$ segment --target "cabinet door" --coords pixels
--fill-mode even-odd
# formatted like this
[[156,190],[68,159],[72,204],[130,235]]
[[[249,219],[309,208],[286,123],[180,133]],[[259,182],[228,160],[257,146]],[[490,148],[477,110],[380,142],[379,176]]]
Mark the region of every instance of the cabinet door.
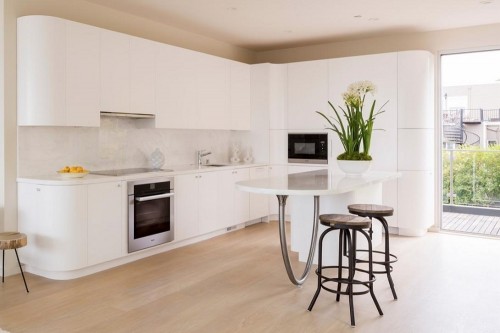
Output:
[[156,112],[156,128],[185,129],[193,129],[197,127],[198,121],[197,117],[196,84],[196,61],[195,52],[168,45],[161,45],[157,46],[156,67]]
[[199,210],[198,212],[199,232],[202,234],[214,231],[218,229],[218,208],[217,203],[218,199],[217,192],[218,178],[216,172],[207,172],[198,174],[198,198],[197,196]]
[[234,206],[234,221],[233,225],[249,221],[249,193],[236,189],[235,183],[240,181],[249,180],[249,169],[238,169],[233,171],[232,194],[233,192],[234,200],[233,204]]
[[227,60],[205,54],[200,53],[196,54],[196,60],[195,64],[197,69],[197,92],[196,96],[197,102],[197,116],[199,120],[196,128],[205,129],[230,129],[229,101],[228,97],[229,91],[229,65]]
[[218,222],[217,229],[220,229],[237,224],[234,219],[235,209],[234,204],[235,200],[234,195],[234,191],[233,170],[226,170],[217,172],[218,180],[217,192],[218,200],[217,204],[218,206]]
[[64,20],[52,17],[34,16],[26,16],[18,19],[18,41],[17,45],[18,63],[18,124],[30,126],[64,126],[66,119],[65,115],[66,59],[66,32]]
[[174,227],[175,239],[177,241],[182,240],[199,235],[198,212],[199,212],[198,189],[198,174],[192,174],[190,175],[181,175],[175,177],[175,223]]
[[235,130],[250,130],[251,113],[250,106],[250,65],[249,65],[232,61],[230,63],[230,118],[231,120],[230,129]]
[[100,123],[99,106],[99,29],[94,27],[74,22],[66,21],[66,125],[71,126],[91,126],[98,127]]
[[288,130],[301,130],[306,129],[321,130],[325,127],[321,116],[317,115],[315,111],[327,112],[328,108],[328,60],[321,60],[319,61],[311,61],[294,63],[288,64],[287,91],[288,125]]
[[269,87],[270,94],[269,95],[269,105],[270,121],[269,125],[270,129],[287,130],[286,98],[287,82],[287,64],[282,64],[278,65],[274,64],[270,66]]
[[130,112],[130,70],[129,65],[130,63],[129,36],[116,32],[105,30],[101,30],[101,55],[100,59],[101,67],[101,111],[120,112]]
[[82,268],[87,265],[87,185],[65,186],[50,186],[34,184],[26,184],[20,183],[18,195],[19,201],[18,207],[19,223],[19,230],[27,234],[29,246],[22,249],[23,260],[29,265],[42,270],[53,271],[68,271]]
[[126,200],[126,192],[121,182],[114,182],[110,183],[90,184],[88,186],[88,264],[91,265],[111,260],[119,257],[124,254],[126,242],[124,237],[127,227],[126,217],[123,213]]
[[155,58],[157,43],[144,39],[136,37],[130,37],[130,112],[137,113],[155,113],[155,70],[156,66],[155,62]]
[[[249,193],[249,202],[250,206],[249,211],[249,220],[252,220],[269,216],[269,196],[262,194],[257,194]],[[268,177],[268,169],[267,165],[262,167],[257,167],[249,169],[250,175],[250,179],[259,179]]]

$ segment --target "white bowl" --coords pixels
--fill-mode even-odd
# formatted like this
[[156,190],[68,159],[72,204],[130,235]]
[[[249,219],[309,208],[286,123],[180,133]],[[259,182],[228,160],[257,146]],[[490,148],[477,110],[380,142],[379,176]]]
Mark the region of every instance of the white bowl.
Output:
[[337,160],[338,165],[341,170],[348,176],[358,176],[368,171],[371,165],[371,161],[353,160]]
[[89,174],[89,171],[82,172],[78,173],[74,173],[66,172],[57,171],[58,174],[63,178],[69,178],[67,179],[74,178],[82,178]]

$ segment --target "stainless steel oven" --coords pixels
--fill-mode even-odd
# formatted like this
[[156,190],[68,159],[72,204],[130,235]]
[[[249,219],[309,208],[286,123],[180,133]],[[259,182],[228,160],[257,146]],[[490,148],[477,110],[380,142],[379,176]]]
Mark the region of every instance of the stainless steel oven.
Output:
[[293,163],[328,164],[328,137],[327,133],[288,133],[288,162]]
[[174,240],[174,182],[172,177],[162,177],[160,178],[151,178],[142,180],[132,181],[128,183],[128,199],[129,203],[128,212],[128,253],[132,252],[168,242]]

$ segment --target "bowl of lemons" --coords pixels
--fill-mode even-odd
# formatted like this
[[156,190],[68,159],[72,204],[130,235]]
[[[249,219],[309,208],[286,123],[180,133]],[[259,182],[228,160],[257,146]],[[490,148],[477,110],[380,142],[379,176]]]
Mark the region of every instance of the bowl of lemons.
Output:
[[56,172],[62,177],[65,178],[81,178],[86,176],[86,175],[90,172],[81,166],[66,166]]

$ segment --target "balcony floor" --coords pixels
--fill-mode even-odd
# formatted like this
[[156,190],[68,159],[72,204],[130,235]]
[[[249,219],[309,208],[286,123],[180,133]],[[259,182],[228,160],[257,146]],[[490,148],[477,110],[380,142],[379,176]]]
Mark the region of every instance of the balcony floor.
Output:
[[492,236],[500,236],[500,216],[489,216],[469,214],[454,213],[448,212],[443,212],[442,219],[442,229],[445,230],[463,232],[485,235]]

